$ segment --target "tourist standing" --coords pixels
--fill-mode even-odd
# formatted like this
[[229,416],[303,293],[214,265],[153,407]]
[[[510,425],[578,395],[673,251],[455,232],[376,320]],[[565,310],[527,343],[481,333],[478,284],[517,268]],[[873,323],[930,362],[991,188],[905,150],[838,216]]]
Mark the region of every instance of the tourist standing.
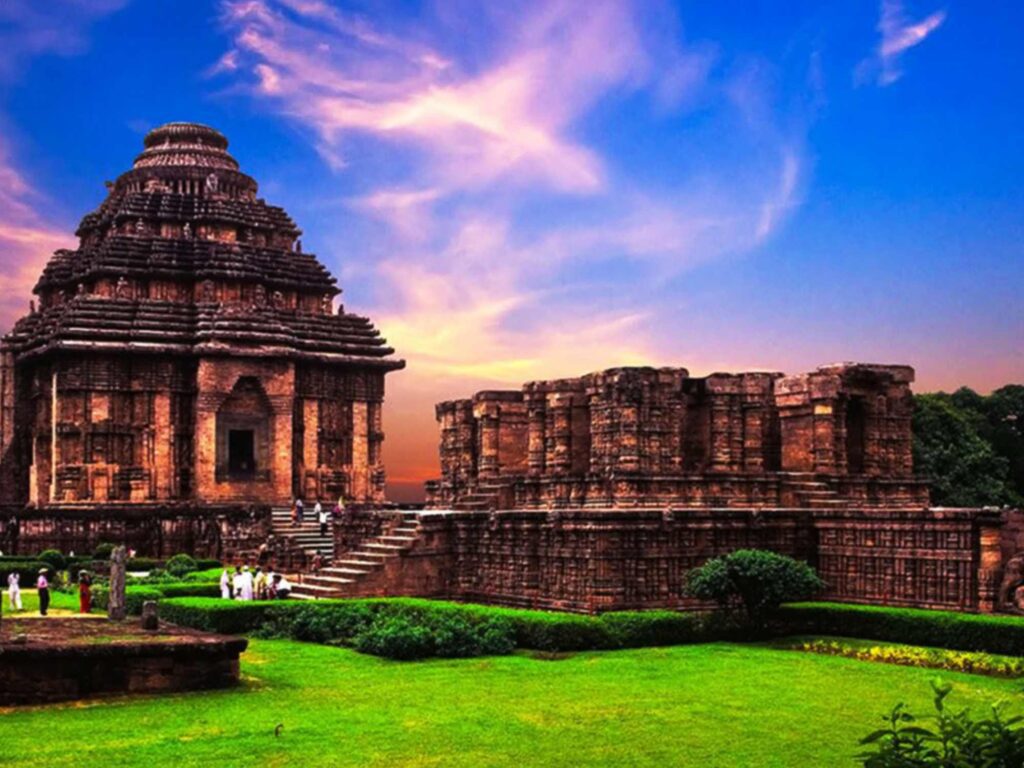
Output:
[[297,524],[301,526],[304,521],[304,504],[301,498],[297,498],[295,502],[295,520]]
[[312,560],[312,564],[311,569],[313,573],[317,573],[323,565],[323,557],[320,551],[317,550]]
[[48,581],[46,576],[47,568],[40,569],[37,581],[37,586],[39,605],[39,611],[41,616],[47,616],[50,598]]
[[91,612],[91,578],[86,570],[81,570],[79,574],[80,613],[87,614]]
[[20,592],[20,573],[13,572],[8,575],[8,594],[12,612],[22,610],[22,602]]
[[254,582],[255,599],[262,600],[266,598],[266,575],[261,567],[257,567],[255,571]]
[[253,575],[247,566],[242,567],[241,592],[239,599],[246,601],[250,601],[253,600],[254,594],[254,582]]
[[232,595],[231,588],[231,578],[227,567],[225,567],[222,572],[220,579],[220,587],[222,599],[231,599]]
[[240,599],[242,584],[242,571],[241,566],[236,566],[235,571],[232,577],[232,598],[237,600]]
[[266,594],[266,598],[272,600],[276,598],[276,581],[275,581],[277,574],[275,574],[272,568],[268,570],[266,577],[267,587]]
[[318,499],[314,509],[318,521],[320,526],[320,536],[324,538],[327,534],[327,529],[329,517],[326,510]]

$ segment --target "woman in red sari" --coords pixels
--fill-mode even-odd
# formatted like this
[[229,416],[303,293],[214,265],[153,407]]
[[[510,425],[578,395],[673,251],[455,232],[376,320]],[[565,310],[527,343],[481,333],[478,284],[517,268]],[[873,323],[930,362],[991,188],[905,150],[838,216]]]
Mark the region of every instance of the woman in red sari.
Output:
[[80,613],[85,614],[91,612],[91,580],[88,573],[82,569],[79,574]]

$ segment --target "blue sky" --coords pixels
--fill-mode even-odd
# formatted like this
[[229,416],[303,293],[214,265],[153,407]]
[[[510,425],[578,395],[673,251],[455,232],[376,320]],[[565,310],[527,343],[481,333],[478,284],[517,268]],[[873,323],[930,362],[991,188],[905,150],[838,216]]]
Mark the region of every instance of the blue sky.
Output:
[[840,3],[688,2],[327,3],[320,0],[159,1],[153,0],[8,0],[0,9],[0,322],[5,329],[27,306],[31,285],[51,249],[71,244],[76,221],[104,197],[103,183],[129,167],[146,130],[170,119],[203,121],[225,132],[244,170],[261,182],[261,195],[287,209],[305,231],[304,244],[341,277],[346,307],[373,317],[410,366],[391,378],[387,416],[389,470],[398,483],[418,483],[436,461],[431,402],[480,389],[631,363],[685,365],[695,374],[751,368],[796,371],[839,360],[912,363],[918,370],[918,390],[970,385],[981,390],[1024,379],[1024,190],[1024,48],[1018,43],[1024,12],[1020,4],[921,0]]

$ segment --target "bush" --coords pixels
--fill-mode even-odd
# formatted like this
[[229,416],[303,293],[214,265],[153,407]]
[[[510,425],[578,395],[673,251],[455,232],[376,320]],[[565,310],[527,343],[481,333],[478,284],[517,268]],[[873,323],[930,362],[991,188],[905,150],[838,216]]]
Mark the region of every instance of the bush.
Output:
[[40,553],[36,559],[45,563],[56,573],[65,569],[67,562],[65,557],[60,551],[53,549],[49,549]]
[[361,652],[398,660],[410,660],[424,658],[434,655],[436,647],[433,635],[427,627],[413,623],[410,619],[399,616],[381,616],[355,638],[354,647]]
[[278,607],[278,603],[267,601],[230,601],[201,597],[183,597],[163,600],[160,610],[162,618],[171,623],[223,634],[238,634],[251,631],[261,626],[271,611]]
[[748,618],[756,624],[762,624],[769,613],[779,607],[783,602],[808,599],[825,586],[810,566],[787,556],[768,551],[751,549],[735,551],[727,555],[711,559],[701,566],[690,571],[687,580],[687,590],[690,595],[701,600],[715,601],[724,608],[737,602],[741,603]]
[[802,603],[782,606],[776,614],[779,626],[792,634],[809,634],[853,637],[959,650],[1018,656],[1024,655],[1024,619],[1017,617],[959,613],[955,612],[832,603]]
[[220,588],[218,583],[206,583],[178,582],[156,585],[155,589],[161,593],[164,598],[191,597],[220,597]]
[[131,571],[152,571],[160,567],[161,561],[153,558],[139,557],[134,558],[128,558],[126,561],[126,570]]
[[882,663],[1002,677],[1019,677],[1024,675],[1024,659],[985,653],[893,644],[878,645],[865,641],[842,639],[814,638],[788,646],[795,650]]
[[111,556],[112,552],[115,547],[113,543],[106,542],[98,544],[93,553],[93,558],[97,560],[109,560]]
[[[977,766],[992,768],[1016,768],[1024,764],[1024,728],[1019,717],[1005,718],[997,705],[990,716],[975,721],[967,710],[952,711],[946,708],[945,701],[953,686],[932,682],[936,715],[931,718],[917,718],[900,702],[883,719],[887,726],[866,736],[860,743],[873,748],[874,752],[864,752],[858,756],[867,768],[969,768]],[[929,719],[936,724],[931,728],[924,726]]]
[[[158,601],[163,597],[163,593],[155,587],[147,586],[127,586],[125,592],[126,612],[131,615],[141,615],[143,603],[151,600]],[[109,606],[109,587],[105,585],[99,585],[92,588],[92,601],[94,606],[102,610],[107,610]]]
[[198,569],[195,560],[190,556],[186,554],[177,554],[170,558],[166,564],[166,570],[173,575],[180,578]]

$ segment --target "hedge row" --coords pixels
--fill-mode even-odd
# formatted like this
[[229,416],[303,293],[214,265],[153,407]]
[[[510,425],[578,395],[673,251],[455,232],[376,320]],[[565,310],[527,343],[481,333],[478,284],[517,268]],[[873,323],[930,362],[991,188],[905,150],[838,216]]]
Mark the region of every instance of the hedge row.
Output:
[[1024,619],[1016,617],[904,608],[830,603],[798,603],[784,606],[777,613],[778,628],[788,634],[830,635],[888,641],[914,645],[935,646],[948,649],[1020,656],[1024,654]]
[[[141,615],[143,603],[151,600],[161,602],[166,599],[173,598],[198,597],[211,597],[219,595],[219,586],[215,584],[189,583],[180,582],[176,583],[153,585],[131,585],[126,587],[125,592],[126,611],[129,615]],[[94,606],[102,610],[106,610],[108,606],[109,588],[105,585],[96,585],[92,591],[92,599]]]
[[354,644],[369,628],[391,621],[403,622],[410,627],[431,628],[442,634],[456,627],[485,625],[490,634],[507,631],[511,646],[553,652],[695,643],[741,636],[740,627],[718,616],[664,611],[625,612],[592,616],[490,607],[411,598],[265,602],[243,602],[196,598],[166,599],[161,605],[162,618],[173,623],[226,634],[254,632],[267,636],[280,636],[309,641]]

